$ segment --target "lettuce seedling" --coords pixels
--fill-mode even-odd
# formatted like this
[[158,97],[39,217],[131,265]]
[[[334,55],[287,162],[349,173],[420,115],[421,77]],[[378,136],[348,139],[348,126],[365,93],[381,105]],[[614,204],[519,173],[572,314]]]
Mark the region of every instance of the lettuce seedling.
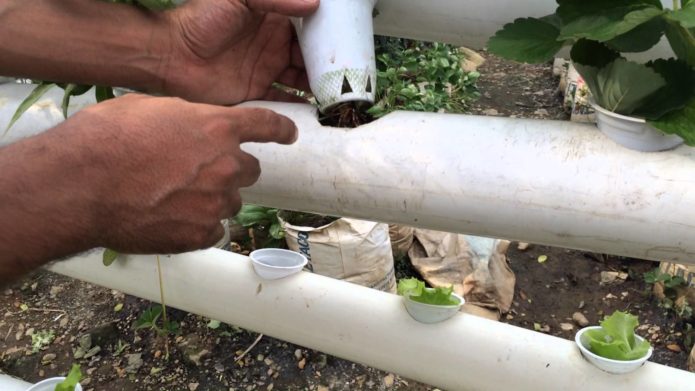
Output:
[[460,304],[459,299],[452,295],[453,291],[453,286],[446,287],[428,288],[426,287],[424,282],[414,278],[408,279],[401,279],[397,286],[398,294],[403,296],[408,297],[414,301],[426,304],[447,306]]
[[610,316],[601,321],[601,329],[588,330],[586,334],[589,338],[590,350],[594,353],[605,358],[624,361],[635,360],[645,356],[650,348],[650,344],[645,340],[639,341],[635,336],[634,330],[638,325],[638,318],[628,313],[617,311]]
[[79,365],[73,364],[73,365],[67,377],[61,383],[57,384],[54,390],[57,391],[74,391],[76,386],[81,379],[82,375]]

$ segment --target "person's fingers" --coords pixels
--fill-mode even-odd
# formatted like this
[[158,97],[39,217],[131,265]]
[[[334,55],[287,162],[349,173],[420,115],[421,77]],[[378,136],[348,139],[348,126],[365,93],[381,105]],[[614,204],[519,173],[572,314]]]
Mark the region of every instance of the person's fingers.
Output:
[[305,68],[305,64],[299,43],[296,41],[291,42],[291,60],[290,62],[291,66],[298,68],[303,69]]
[[309,82],[308,77],[306,73],[303,69],[293,68],[288,68],[278,77],[277,82],[286,86],[299,90],[307,92],[311,91]]
[[283,15],[301,17],[310,15],[318,9],[319,4],[319,0],[246,0],[246,3],[249,8],[256,11],[277,13]]
[[295,94],[290,93],[277,88],[271,88],[268,93],[264,96],[264,100],[281,102],[294,103],[308,103],[308,100]]
[[241,172],[238,179],[236,187],[242,188],[251,186],[257,181],[261,173],[261,169],[259,161],[253,156],[243,151],[239,150],[235,155],[241,168]]
[[242,204],[242,200],[240,194],[238,190],[234,190],[229,194],[227,202],[229,206],[229,210],[228,215],[223,218],[230,218],[235,217],[238,213],[240,209]]
[[227,109],[232,115],[230,126],[231,130],[235,131],[239,139],[240,143],[251,142],[274,142],[282,144],[291,144],[295,142],[298,136],[298,131],[293,121],[284,116],[267,109],[257,108],[238,108],[236,107]]
[[197,249],[203,249],[212,247],[224,237],[225,233],[224,228],[221,223],[217,223],[210,231],[207,239],[202,246],[193,246],[196,247],[200,247]]

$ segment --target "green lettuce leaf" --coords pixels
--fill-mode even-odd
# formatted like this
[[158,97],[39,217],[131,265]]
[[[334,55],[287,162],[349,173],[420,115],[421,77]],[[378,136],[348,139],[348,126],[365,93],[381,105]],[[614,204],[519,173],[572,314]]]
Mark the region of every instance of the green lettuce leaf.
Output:
[[665,79],[656,72],[645,65],[632,62],[619,58],[599,71],[596,77],[597,90],[592,92],[598,104],[602,107],[610,111],[625,115],[629,115],[639,108],[648,97],[666,85]]
[[624,312],[616,311],[610,317],[606,317],[601,323],[602,329],[589,330],[585,333],[589,337],[590,349],[593,353],[597,354],[605,358],[625,361],[638,359],[646,355],[651,345],[645,339],[638,343],[635,337],[634,331],[638,324],[638,318],[630,314]]
[[117,259],[119,255],[120,254],[116,251],[106,248],[103,253],[102,259],[102,263],[107,267],[114,263]]
[[399,280],[397,287],[397,294],[404,296],[411,294],[417,296],[421,295],[423,290],[425,289],[425,282],[421,281],[416,278],[411,278],[407,279],[403,279]]
[[560,30],[551,22],[533,18],[523,18],[516,20],[512,23],[506,25],[491,38],[488,43],[488,50],[492,53],[504,58],[516,61],[530,63],[539,63],[552,60],[555,55],[563,46],[563,42],[557,40]]
[[601,70],[620,57],[619,53],[611,49],[604,44],[596,41],[581,39],[574,44],[571,51],[571,58],[575,68],[587,84],[590,90],[593,94],[597,94],[600,89],[598,82],[598,75]]
[[76,364],[73,364],[71,369],[68,375],[65,380],[64,380],[59,384],[55,386],[55,391],[74,391],[76,386],[82,378],[82,374],[80,370],[80,366]]
[[459,305],[459,299],[453,296],[453,286],[445,287],[429,288],[425,287],[425,283],[415,278],[403,279],[399,281],[397,290],[399,295],[408,297],[414,301],[426,304],[447,306],[448,305]]

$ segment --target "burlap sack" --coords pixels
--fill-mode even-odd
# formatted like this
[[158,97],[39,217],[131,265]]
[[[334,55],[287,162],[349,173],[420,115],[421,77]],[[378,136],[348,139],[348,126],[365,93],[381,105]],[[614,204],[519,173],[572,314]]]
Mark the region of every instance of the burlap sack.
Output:
[[342,218],[324,226],[316,228],[295,226],[284,221],[280,213],[279,218],[286,232],[286,241],[289,248],[305,255],[309,260],[309,268],[315,273],[350,282],[392,293],[396,293],[396,285],[393,256],[389,235],[388,225],[384,224],[354,219]]
[[414,236],[414,229],[413,227],[391,224],[389,227],[389,234],[393,253],[395,257],[399,257],[407,254],[413,242]]
[[453,285],[455,292],[464,296],[466,303],[484,308],[496,312],[495,318],[509,310],[512,303],[515,283],[515,276],[507,263],[506,252],[509,245],[508,241],[420,229],[415,229],[414,235],[415,239],[409,253],[413,266],[431,286],[444,286]]

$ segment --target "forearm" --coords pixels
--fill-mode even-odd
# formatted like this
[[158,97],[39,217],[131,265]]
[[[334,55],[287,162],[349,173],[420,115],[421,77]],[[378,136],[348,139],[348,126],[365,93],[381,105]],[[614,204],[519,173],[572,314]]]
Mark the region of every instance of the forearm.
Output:
[[95,0],[0,0],[0,75],[85,84],[128,87],[150,92],[161,91],[163,70],[166,66],[166,55],[169,49],[169,26],[162,15],[145,11],[130,5],[116,4]]
[[75,142],[66,143],[65,134],[57,133],[55,129],[38,136],[30,138],[0,149],[0,286],[54,259],[76,253],[96,246],[97,238],[93,228],[96,224],[97,209],[94,195],[90,189],[90,181],[93,170],[87,159],[88,148],[75,148]]

